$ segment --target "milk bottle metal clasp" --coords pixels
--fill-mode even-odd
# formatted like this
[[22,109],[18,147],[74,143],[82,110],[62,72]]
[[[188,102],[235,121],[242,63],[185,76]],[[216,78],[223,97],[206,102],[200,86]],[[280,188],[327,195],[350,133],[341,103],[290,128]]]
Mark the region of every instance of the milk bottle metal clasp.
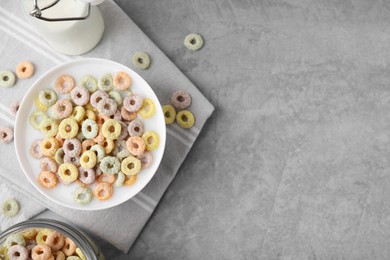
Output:
[[85,16],[77,17],[72,17],[54,18],[50,18],[42,16],[42,12],[54,6],[59,2],[62,0],[56,0],[53,2],[41,8],[38,5],[38,0],[34,0],[34,8],[30,13],[30,15],[38,19],[51,22],[69,21],[78,20],[83,20],[87,19],[90,15],[91,9],[91,5],[89,2],[88,5],[87,14],[83,15]]

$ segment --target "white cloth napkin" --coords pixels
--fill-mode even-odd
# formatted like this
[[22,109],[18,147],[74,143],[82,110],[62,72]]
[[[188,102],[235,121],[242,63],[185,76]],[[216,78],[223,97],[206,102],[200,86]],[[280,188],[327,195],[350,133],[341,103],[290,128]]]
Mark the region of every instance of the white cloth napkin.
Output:
[[[104,17],[106,27],[102,41],[94,50],[82,56],[85,57],[96,57],[110,59],[126,65],[135,70],[150,84],[163,105],[168,103],[170,96],[175,90],[183,89],[189,92],[193,100],[190,110],[194,113],[196,120],[195,126],[187,131],[174,124],[167,127],[167,142],[164,157],[157,172],[149,184],[136,196],[127,202],[111,209],[93,212],[82,212],[68,209],[54,204],[41,196],[26,179],[20,168],[12,145],[0,145],[0,174],[3,178],[2,182],[19,191],[87,231],[108,241],[121,250],[127,252],[154,210],[163,194],[175,176],[177,171],[196,139],[205,122],[211,114],[214,108],[198,90],[126,15],[116,4],[109,0],[99,6]],[[55,52],[37,35],[33,27],[29,24],[27,14],[22,11],[19,1],[3,0],[0,9],[0,29],[2,36],[0,43],[1,64],[3,68],[14,69],[19,61],[30,60],[36,65],[36,73],[33,78],[25,80],[19,80],[14,88],[6,89],[0,89],[0,125],[13,125],[13,118],[7,114],[8,105],[16,98],[21,99],[28,88],[38,76],[55,65],[80,57],[68,57]],[[144,51],[150,54],[152,61],[151,67],[144,71],[135,69],[131,62],[132,54],[137,51]]]

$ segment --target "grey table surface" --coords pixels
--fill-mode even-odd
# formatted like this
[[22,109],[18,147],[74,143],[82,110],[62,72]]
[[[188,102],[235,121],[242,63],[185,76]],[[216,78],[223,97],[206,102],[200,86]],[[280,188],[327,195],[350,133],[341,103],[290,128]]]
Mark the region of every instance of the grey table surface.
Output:
[[[210,119],[157,209],[128,254],[124,255],[107,245],[102,246],[109,259],[390,259],[390,25],[390,5],[387,1],[367,0],[346,1],[298,0],[115,0],[124,10],[216,107],[216,111]],[[185,50],[182,43],[185,36],[193,31],[202,34],[206,44],[198,53]]]

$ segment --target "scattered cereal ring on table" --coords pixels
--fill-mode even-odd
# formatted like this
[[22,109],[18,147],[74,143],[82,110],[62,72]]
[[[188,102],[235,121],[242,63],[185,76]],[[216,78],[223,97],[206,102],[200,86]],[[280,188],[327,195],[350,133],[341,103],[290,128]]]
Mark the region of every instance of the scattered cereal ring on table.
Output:
[[42,171],[48,171],[54,173],[56,173],[58,169],[58,166],[55,160],[54,160],[50,158],[46,157],[42,159],[41,159],[40,163],[40,167]]
[[38,96],[39,100],[39,102],[43,105],[47,107],[49,107],[55,104],[58,98],[56,92],[51,89],[45,89],[41,91],[40,91]]
[[8,249],[7,256],[8,256],[10,260],[27,259],[28,259],[28,251],[24,246],[18,245],[13,245]]
[[62,119],[66,118],[72,114],[73,110],[73,105],[71,101],[67,99],[61,99],[63,100],[59,100],[53,105],[52,110],[53,116],[58,119]]
[[81,86],[78,86],[71,90],[71,98],[74,103],[79,106],[81,106],[85,105],[89,102],[90,98],[90,96],[89,91],[85,88]]
[[144,126],[143,124],[140,120],[136,119],[132,121],[131,121],[128,126],[128,132],[130,136],[142,136],[142,135],[144,131]]
[[50,118],[44,112],[40,111],[35,111],[30,115],[29,119],[30,125],[35,129],[40,130],[40,125],[44,120]]
[[113,83],[114,87],[120,90],[126,90],[130,88],[131,86],[132,81],[130,76],[127,73],[123,72],[118,72],[114,77]]
[[125,174],[126,175],[134,175],[138,173],[141,169],[141,161],[138,159],[132,156],[129,156],[122,161],[121,166],[121,172]]
[[14,199],[6,199],[2,204],[2,214],[7,217],[12,217],[18,214],[19,210],[19,203]]
[[125,175],[125,181],[124,179],[123,185],[128,186],[135,184],[135,183],[137,179],[137,174],[133,175]]
[[40,142],[40,149],[45,156],[49,157],[54,156],[55,152],[58,150],[59,146],[58,140],[52,137],[44,139]]
[[95,92],[90,96],[90,103],[93,108],[97,108],[97,106],[99,103],[99,102],[105,98],[109,98],[107,92],[100,90],[99,90]]
[[12,72],[8,70],[2,70],[4,71],[0,71],[0,87],[3,88],[8,88],[14,86],[16,79],[15,75]]
[[69,184],[77,180],[79,174],[78,169],[74,164],[70,163],[64,163],[60,165],[58,170],[58,174],[60,178],[65,184]]
[[63,246],[65,242],[65,238],[64,235],[56,231],[52,231],[52,232],[48,234],[46,239],[45,244],[50,247],[52,251],[59,251]]
[[57,135],[58,129],[58,123],[52,119],[50,118],[46,118],[48,119],[43,120],[40,125],[40,128],[43,133],[46,137],[54,137]]
[[17,77],[22,79],[29,78],[34,74],[34,66],[31,62],[27,61],[23,61],[18,64],[16,68],[16,73]]
[[41,150],[40,149],[40,144],[42,140],[40,139],[36,140],[34,140],[33,143],[32,143],[29,151],[30,151],[31,156],[37,159],[39,159],[43,157],[43,154]]
[[63,253],[67,256],[70,256],[74,254],[77,246],[76,246],[75,242],[73,242],[70,238],[66,237],[65,240],[65,242],[63,248],[61,249]]
[[79,180],[83,183],[88,185],[94,182],[96,177],[94,169],[86,169],[82,167],[79,167]]
[[111,74],[107,73],[100,78],[98,82],[98,87],[99,89],[107,92],[112,90],[114,86],[113,85],[113,79]]
[[88,150],[84,152],[83,153],[80,158],[80,165],[84,168],[89,169],[93,168],[96,164],[97,163],[97,159],[96,154],[92,151]]
[[199,34],[193,33],[188,35],[187,35],[184,40],[184,43],[185,47],[189,49],[189,50],[196,51],[202,48],[204,43],[203,39]]
[[75,81],[73,77],[69,75],[63,75],[59,77],[58,77],[55,83],[55,90],[58,92],[63,94],[70,93],[75,86]]
[[146,151],[152,151],[157,149],[159,145],[159,137],[157,133],[151,130],[146,132],[142,135],[142,137],[145,143],[146,147]]
[[89,203],[92,199],[93,195],[91,190],[89,188],[77,187],[73,192],[73,197],[76,202],[80,204],[85,204]]
[[117,110],[117,103],[113,100],[109,98],[104,98],[97,104],[97,108],[100,113],[105,116],[110,116],[115,114]]
[[9,143],[13,140],[14,134],[12,128],[8,127],[0,127],[0,143],[4,144],[8,144]]
[[135,67],[145,70],[145,69],[149,68],[151,61],[149,56],[147,53],[139,51],[139,52],[134,53],[133,57],[132,58],[132,62]]
[[58,132],[61,138],[65,139],[69,139],[73,138],[78,134],[79,126],[77,122],[74,118],[67,118],[62,120],[59,126],[59,132]]
[[135,156],[138,156],[142,154],[145,150],[146,146],[144,141],[141,137],[137,136],[131,136],[126,142],[127,148],[130,153]]
[[113,185],[109,183],[101,182],[94,187],[93,192],[94,196],[98,199],[103,201],[106,200],[107,200],[112,197],[113,193]]
[[187,92],[183,90],[179,90],[174,92],[171,97],[171,102],[173,106],[177,109],[181,110],[186,108],[190,106],[192,101],[192,99],[188,92]]
[[55,174],[51,172],[47,171],[42,171],[38,176],[38,180],[41,185],[46,188],[49,189],[56,187],[58,183],[58,180]]
[[14,234],[9,235],[4,243],[4,246],[8,248],[16,244],[18,245],[25,246],[26,244],[26,242],[22,234],[18,233],[14,233]]
[[176,120],[179,125],[183,128],[190,128],[194,125],[195,121],[194,115],[188,110],[181,110],[176,116]]
[[97,79],[92,76],[86,75],[88,76],[84,76],[80,81],[80,85],[85,88],[91,93],[95,92],[97,90],[98,86]]
[[164,116],[165,122],[167,125],[172,124],[175,120],[176,116],[176,112],[175,108],[171,105],[167,104],[169,105],[165,105],[162,107]]
[[141,117],[145,118],[149,118],[153,116],[154,115],[156,110],[154,102],[151,100],[153,99],[145,98],[143,102],[142,108],[140,109],[138,113]]
[[103,173],[111,174],[115,174],[119,172],[121,165],[117,157],[109,156],[107,156],[103,158],[100,163],[100,168]]
[[10,111],[15,117],[19,109],[20,105],[20,100],[16,100],[12,103],[11,103],[10,107]]
[[39,244],[32,248],[31,255],[33,260],[42,260],[46,259],[49,260],[51,256],[52,252],[50,247],[44,244]]
[[103,135],[106,139],[113,140],[117,139],[121,133],[121,125],[117,120],[111,119],[109,119],[103,123],[102,127],[102,131]]

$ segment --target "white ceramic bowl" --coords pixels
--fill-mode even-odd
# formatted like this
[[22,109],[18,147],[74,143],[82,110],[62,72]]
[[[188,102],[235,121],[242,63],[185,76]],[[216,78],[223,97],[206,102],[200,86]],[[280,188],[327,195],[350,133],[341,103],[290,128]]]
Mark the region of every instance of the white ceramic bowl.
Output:
[[[15,147],[18,159],[26,177],[31,183],[43,196],[60,205],[74,209],[83,210],[99,210],[109,208],[120,204],[130,199],[143,189],[155,174],[163,156],[166,140],[166,129],[163,112],[158,99],[154,92],[147,82],[135,72],[124,65],[109,60],[88,58],[68,62],[57,66],[47,72],[35,81],[23,99],[17,114],[15,126]],[[152,117],[148,119],[139,118],[145,125],[145,131],[152,130],[158,133],[160,140],[160,146],[154,151],[152,151],[153,161],[152,166],[139,172],[136,183],[131,186],[114,187],[114,194],[108,201],[100,201],[95,198],[88,204],[84,205],[80,205],[73,200],[72,192],[79,185],[75,183],[65,185],[60,183],[54,188],[49,190],[41,186],[38,181],[38,176],[40,172],[39,164],[40,160],[32,157],[29,152],[31,144],[34,140],[44,138],[44,135],[39,131],[32,128],[29,122],[29,116],[36,109],[34,103],[40,91],[47,88],[53,88],[55,80],[60,76],[64,74],[68,74],[73,76],[77,82],[85,75],[91,75],[98,78],[107,73],[114,75],[119,71],[123,71],[129,74],[132,79],[132,91],[144,97],[150,98],[154,101],[156,108],[156,114]]]

